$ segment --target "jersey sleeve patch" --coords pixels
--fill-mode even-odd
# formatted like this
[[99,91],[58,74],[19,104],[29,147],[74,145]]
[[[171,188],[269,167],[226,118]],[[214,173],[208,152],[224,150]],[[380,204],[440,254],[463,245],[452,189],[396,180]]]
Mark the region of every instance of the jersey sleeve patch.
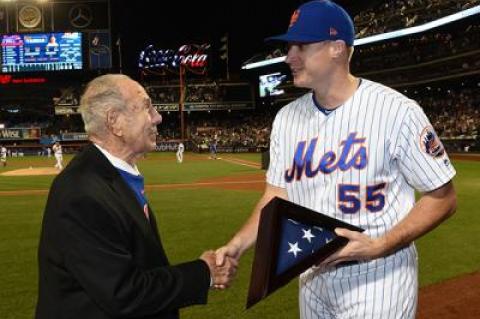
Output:
[[426,126],[422,131],[420,138],[420,146],[423,151],[427,154],[433,157],[437,158],[443,156],[445,152],[444,146],[443,145],[432,126]]

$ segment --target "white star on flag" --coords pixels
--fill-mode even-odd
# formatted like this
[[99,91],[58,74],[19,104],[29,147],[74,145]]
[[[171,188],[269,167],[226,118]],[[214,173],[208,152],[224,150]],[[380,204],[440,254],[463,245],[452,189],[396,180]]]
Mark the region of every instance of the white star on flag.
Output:
[[288,253],[293,253],[294,257],[296,258],[298,253],[302,251],[302,249],[298,247],[298,242],[295,242],[295,244],[291,244],[289,241],[288,245],[290,246],[290,250],[289,248]]
[[306,229],[302,229],[303,233],[304,233],[302,238],[305,239],[307,239],[309,243],[311,243],[311,239],[317,237],[312,234],[311,229],[305,230]]

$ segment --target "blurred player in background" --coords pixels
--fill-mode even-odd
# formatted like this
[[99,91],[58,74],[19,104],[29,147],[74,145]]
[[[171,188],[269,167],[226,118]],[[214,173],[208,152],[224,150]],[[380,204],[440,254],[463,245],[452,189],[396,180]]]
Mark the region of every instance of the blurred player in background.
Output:
[[63,168],[63,156],[62,147],[59,142],[55,142],[55,143],[52,147],[56,161],[55,168],[59,169],[57,170],[62,170]]
[[216,133],[215,135],[210,141],[209,149],[210,151],[210,159],[217,159],[217,146]]
[[183,161],[184,145],[181,141],[178,146],[178,148],[176,154],[177,161],[178,163],[182,163]]
[[6,147],[2,146],[0,146],[0,162],[1,162],[3,167],[7,166],[7,151]]

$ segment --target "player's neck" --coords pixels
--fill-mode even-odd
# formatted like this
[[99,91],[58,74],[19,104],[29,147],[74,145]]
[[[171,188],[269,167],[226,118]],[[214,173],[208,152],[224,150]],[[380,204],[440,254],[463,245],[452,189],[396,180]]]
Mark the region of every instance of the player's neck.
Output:
[[314,89],[315,98],[318,103],[324,108],[328,110],[332,110],[343,104],[355,93],[359,85],[360,80],[352,75],[347,73],[347,76],[340,77],[331,79],[328,83],[323,83]]

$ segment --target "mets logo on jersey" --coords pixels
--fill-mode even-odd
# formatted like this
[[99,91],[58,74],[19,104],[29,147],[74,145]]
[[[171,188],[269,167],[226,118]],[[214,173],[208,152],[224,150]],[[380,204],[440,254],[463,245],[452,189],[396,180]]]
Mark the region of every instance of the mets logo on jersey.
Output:
[[357,132],[349,133],[347,138],[340,143],[338,152],[331,150],[321,155],[320,159],[314,164],[313,159],[318,140],[318,136],[308,141],[298,141],[292,164],[284,173],[284,178],[287,183],[295,181],[300,181],[304,175],[308,178],[314,177],[318,174],[329,174],[337,170],[344,171],[351,169],[362,170],[367,166],[368,162],[367,149],[365,145],[366,137],[357,137]]
[[435,157],[439,157],[443,155],[445,151],[444,147],[439,138],[435,132],[432,126],[426,126],[423,130],[420,136],[420,144],[423,151],[429,155]]

